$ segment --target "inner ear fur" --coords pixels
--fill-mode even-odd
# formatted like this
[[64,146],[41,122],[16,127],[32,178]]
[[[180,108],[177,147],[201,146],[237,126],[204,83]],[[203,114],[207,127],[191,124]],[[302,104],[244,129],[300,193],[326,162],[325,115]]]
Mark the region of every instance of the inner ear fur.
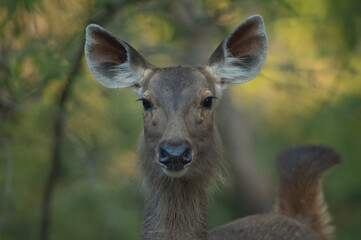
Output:
[[267,53],[267,37],[265,31],[263,18],[259,15],[253,15],[237,27],[231,34],[226,37],[211,56],[208,62],[208,66],[212,73],[216,78],[219,84],[242,83],[251,80],[258,75],[264,65]]
[[98,65],[108,67],[115,66],[124,63],[128,58],[126,49],[121,42],[117,37],[102,29],[96,26],[90,25],[87,29],[87,41],[88,37],[93,40],[85,46],[89,48],[86,50],[90,53],[89,57],[93,61],[97,62]]

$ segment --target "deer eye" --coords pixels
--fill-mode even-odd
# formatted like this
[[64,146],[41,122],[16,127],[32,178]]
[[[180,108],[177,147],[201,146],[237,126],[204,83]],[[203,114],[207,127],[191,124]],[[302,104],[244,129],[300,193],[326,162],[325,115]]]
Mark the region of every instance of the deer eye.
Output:
[[205,98],[203,102],[202,103],[202,107],[209,109],[212,108],[213,99],[217,97],[211,96],[206,98]]
[[144,98],[140,98],[142,99],[138,99],[138,101],[142,101],[142,103],[145,111],[146,110],[151,110],[153,108],[153,104],[148,100]]

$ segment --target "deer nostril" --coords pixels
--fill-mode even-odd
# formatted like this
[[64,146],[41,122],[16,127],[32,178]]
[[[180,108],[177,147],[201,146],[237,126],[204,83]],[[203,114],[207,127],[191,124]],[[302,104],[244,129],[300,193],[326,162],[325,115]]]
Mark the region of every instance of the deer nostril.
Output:
[[168,155],[165,149],[161,147],[160,150],[160,158],[166,158]]
[[182,159],[185,164],[190,163],[192,160],[191,148],[188,146],[187,146],[182,155]]

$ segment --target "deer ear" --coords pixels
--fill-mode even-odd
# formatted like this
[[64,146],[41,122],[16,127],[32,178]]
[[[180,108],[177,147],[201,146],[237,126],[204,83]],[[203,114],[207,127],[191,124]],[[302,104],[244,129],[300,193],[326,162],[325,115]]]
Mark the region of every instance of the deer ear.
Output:
[[208,62],[208,66],[207,67],[211,73],[216,79],[218,83],[221,87],[225,87],[226,84],[235,83],[241,83],[249,81],[256,77],[259,73],[264,65],[267,53],[267,37],[265,31],[263,18],[259,15],[253,15],[237,27],[230,35],[226,37],[211,56]]
[[121,40],[98,25],[94,24],[90,24],[86,29],[85,54],[88,66],[91,72],[98,82],[99,82],[106,87],[111,88],[123,88],[132,87],[139,95],[141,91],[142,81],[147,73],[151,66],[137,51],[124,41]]

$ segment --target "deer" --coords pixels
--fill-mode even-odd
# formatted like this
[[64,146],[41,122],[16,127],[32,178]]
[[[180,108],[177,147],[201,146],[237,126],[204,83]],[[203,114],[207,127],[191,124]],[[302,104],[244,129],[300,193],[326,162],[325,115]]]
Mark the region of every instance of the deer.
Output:
[[280,180],[279,200],[275,211],[267,214],[258,214],[242,218],[208,231],[207,227],[208,199],[209,192],[221,173],[222,165],[222,146],[219,134],[215,125],[214,114],[217,99],[221,98],[222,92],[228,85],[242,83],[252,80],[259,74],[265,63],[268,45],[263,18],[259,15],[253,15],[238,26],[223,40],[210,57],[206,64],[198,66],[183,66],[160,68],[151,64],[129,44],[96,24],[89,24],[86,29],[85,55],[88,66],[92,74],[98,82],[108,88],[130,88],[135,91],[143,107],[143,129],[138,148],[138,164],[145,187],[145,196],[144,217],[140,236],[140,240],[230,240],[241,239],[264,240],[331,239],[333,228],[329,223],[330,219],[322,194],[321,183],[321,174],[328,168],[340,161],[340,156],[331,148],[312,145],[289,149],[282,153],[277,159],[276,164]]

